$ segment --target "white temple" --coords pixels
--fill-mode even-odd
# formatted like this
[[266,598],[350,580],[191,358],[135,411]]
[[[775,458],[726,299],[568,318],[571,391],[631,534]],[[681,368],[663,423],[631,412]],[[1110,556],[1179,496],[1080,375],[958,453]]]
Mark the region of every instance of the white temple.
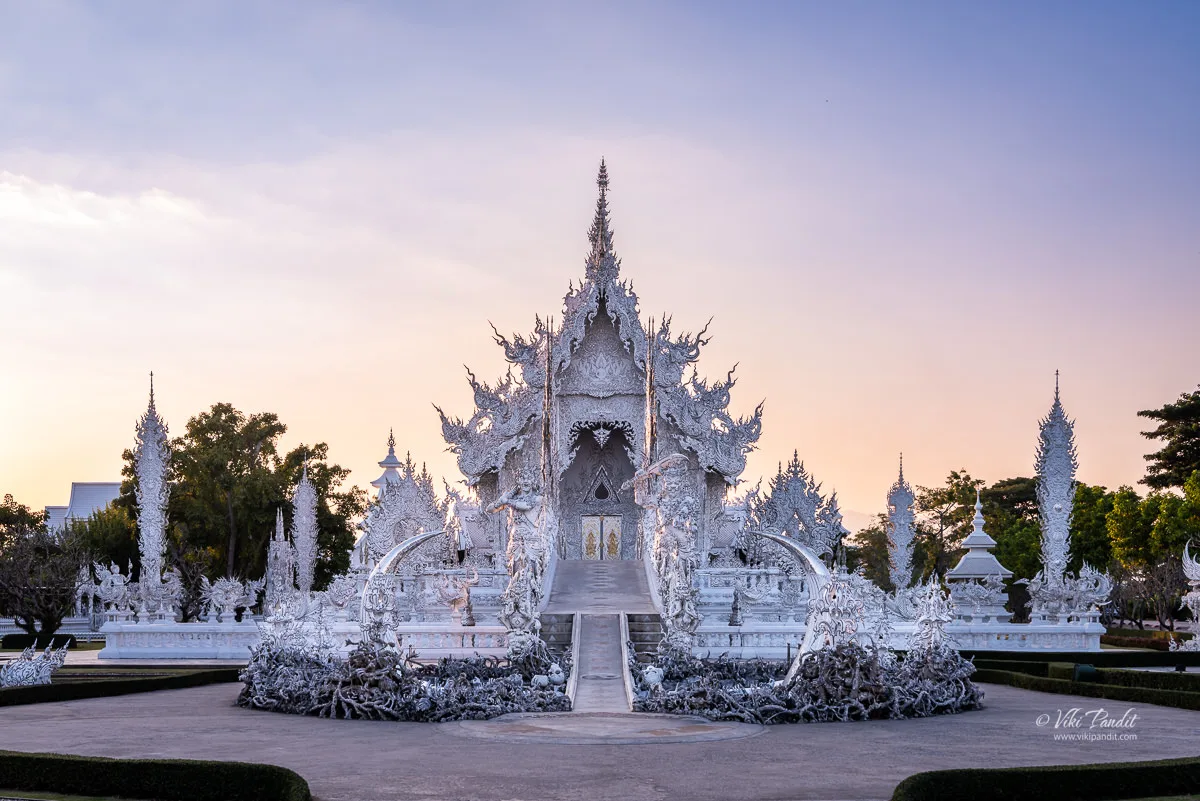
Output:
[[[734,417],[730,408],[733,374],[709,383],[694,370],[706,333],[673,335],[670,318],[643,323],[632,287],[621,275],[609,221],[607,169],[602,161],[583,280],[568,287],[561,321],[535,319],[531,335],[493,336],[511,365],[505,377],[491,385],[467,371],[476,407],[464,420],[439,411],[444,439],[457,457],[463,491],[445,485],[440,497],[427,471],[397,457],[392,434],[349,571],[318,593],[314,588],[317,497],[306,470],[292,500],[291,543],[285,536],[281,513],[269,552],[264,626],[306,626],[322,640],[388,637],[427,656],[500,653],[517,638],[537,636],[550,596],[576,577],[615,561],[645,575],[640,608],[656,610],[666,640],[699,653],[779,657],[820,640],[809,614],[830,615],[838,603],[809,604],[837,587],[850,588],[871,631],[905,641],[935,617],[946,617],[945,635],[962,648],[1098,649],[1098,607],[1107,593],[1090,567],[1078,579],[1065,575],[1075,456],[1072,430],[1056,394],[1050,417],[1043,422],[1038,462],[1047,569],[1034,585],[1036,625],[1013,625],[1004,609],[1003,580],[1011,575],[992,557],[979,504],[967,554],[949,576],[958,609],[925,610],[934,588],[913,586],[913,493],[902,472],[888,495],[892,593],[836,566],[845,532],[835,493],[826,494],[796,453],[763,488],[733,497],[762,428],[761,405],[748,416]],[[146,587],[133,594],[109,590],[109,647],[118,655],[231,653],[256,641],[254,624],[233,622],[233,607],[254,604],[264,583],[222,579],[205,587],[211,610],[207,623],[171,623],[161,617],[177,587],[160,571],[167,453],[152,398],[138,433],[139,521]],[[128,581],[114,565],[105,579],[114,586]]]

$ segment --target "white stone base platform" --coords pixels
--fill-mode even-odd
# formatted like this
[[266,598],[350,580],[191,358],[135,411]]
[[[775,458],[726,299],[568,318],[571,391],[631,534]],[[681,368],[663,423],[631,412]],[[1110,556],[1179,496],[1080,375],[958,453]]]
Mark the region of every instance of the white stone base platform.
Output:
[[[1100,651],[1099,637],[1105,633],[1105,628],[1097,622],[1074,622],[1058,624],[970,623],[957,622],[946,625],[946,632],[958,650],[1033,651]],[[698,656],[717,656],[725,652],[732,658],[749,658],[786,659],[789,653],[794,656],[804,637],[805,627],[800,623],[757,622],[747,621],[741,627],[710,623],[706,621],[697,632],[693,653]],[[895,623],[890,645],[897,650],[906,650],[914,623]]]
[[[170,622],[152,623],[110,622],[101,629],[107,644],[98,654],[98,659],[147,660],[221,660],[248,661],[253,647],[258,644],[260,635],[257,623],[252,621],[238,623]],[[401,646],[406,649],[411,645],[422,660],[435,660],[445,657],[504,656],[507,650],[507,632],[503,626],[494,625],[466,627],[449,622],[401,624],[397,630]],[[330,636],[341,650],[347,651],[362,638],[358,623],[338,621],[329,625]]]
[[105,646],[99,653],[99,659],[121,659],[142,660],[165,659],[199,660],[203,659],[248,661],[251,648],[258,643],[259,635],[257,624],[253,622],[232,623],[174,622],[149,623],[115,622],[109,621],[100,630],[105,636]]

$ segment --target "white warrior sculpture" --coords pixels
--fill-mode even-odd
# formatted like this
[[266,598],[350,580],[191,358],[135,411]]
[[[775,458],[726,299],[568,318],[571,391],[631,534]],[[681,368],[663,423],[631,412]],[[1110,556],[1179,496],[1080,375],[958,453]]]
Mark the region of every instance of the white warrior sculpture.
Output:
[[515,487],[501,495],[486,511],[492,513],[507,508],[509,521],[506,557],[509,581],[501,600],[500,622],[512,631],[530,632],[537,628],[537,617],[542,591],[542,572],[547,551],[543,540],[545,521],[542,495],[531,476],[523,472],[519,476]]
[[637,473],[626,486],[632,485],[635,491],[635,501],[644,508],[654,512],[656,520],[651,553],[652,563],[659,581],[667,643],[688,649],[702,620],[696,604],[698,592],[693,577],[698,565],[696,542],[698,503],[689,483],[687,456],[673,454]]

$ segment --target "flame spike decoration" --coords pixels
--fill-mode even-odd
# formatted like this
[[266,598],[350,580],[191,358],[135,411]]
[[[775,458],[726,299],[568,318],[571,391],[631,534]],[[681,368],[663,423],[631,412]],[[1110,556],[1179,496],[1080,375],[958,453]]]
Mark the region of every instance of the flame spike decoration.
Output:
[[308,475],[306,458],[303,466],[302,475],[292,499],[293,511],[293,522],[292,537],[296,555],[296,584],[302,598],[307,598],[313,587],[314,575],[317,552],[317,496],[315,488]]
[[913,567],[912,562],[913,542],[915,537],[914,524],[914,510],[915,497],[911,485],[904,479],[902,454],[898,479],[890,489],[887,498],[888,518],[887,529],[890,577],[895,590],[899,591],[908,588],[912,582]]
[[284,525],[283,510],[279,507],[277,514],[275,534],[269,545],[266,578],[266,595],[264,601],[264,606],[266,614],[273,614],[284,609],[295,592],[295,551],[286,538]]
[[1044,577],[1047,585],[1062,586],[1070,556],[1070,526],[1076,485],[1075,476],[1078,464],[1072,420],[1067,416],[1061,403],[1056,372],[1056,385],[1054,402],[1048,415],[1041,421],[1039,439],[1036,455],[1037,496],[1042,534],[1041,552]]
[[138,511],[138,542],[141,568],[139,585],[142,602],[154,612],[161,601],[170,601],[163,593],[163,587],[167,509],[170,491],[167,476],[171,456],[167,426],[156,411],[152,373],[148,408],[138,422],[136,430],[135,470],[137,481],[135,492]]

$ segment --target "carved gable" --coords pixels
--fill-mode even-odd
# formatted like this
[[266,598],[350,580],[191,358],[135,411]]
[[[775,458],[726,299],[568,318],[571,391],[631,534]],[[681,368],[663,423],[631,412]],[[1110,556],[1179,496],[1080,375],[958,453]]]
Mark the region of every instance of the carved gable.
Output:
[[644,393],[644,377],[620,339],[614,324],[606,314],[599,314],[591,323],[563,375],[559,387],[559,394],[580,394],[598,398],[605,398],[620,394],[637,395]]

